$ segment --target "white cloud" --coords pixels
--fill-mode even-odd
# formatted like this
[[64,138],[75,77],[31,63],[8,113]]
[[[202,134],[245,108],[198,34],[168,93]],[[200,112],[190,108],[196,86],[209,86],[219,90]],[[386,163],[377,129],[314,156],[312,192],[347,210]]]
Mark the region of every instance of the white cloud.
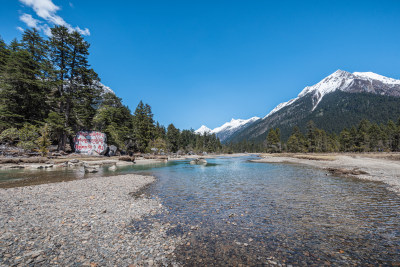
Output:
[[24,14],[20,16],[20,20],[24,22],[28,27],[34,28],[38,28],[38,26],[40,23],[40,21],[34,18],[29,14],[24,13]]
[[51,30],[49,26],[46,24],[45,25],[44,24],[42,28],[41,28],[46,35],[50,37],[52,36]]
[[88,28],[83,29],[85,30],[80,29],[78,26],[73,29],[75,30],[81,34],[84,35],[90,35],[90,32]]
[[[67,27],[71,31],[77,31],[83,35],[90,35],[90,32],[88,28],[86,28],[83,30],[78,26],[74,28],[63,19],[63,18],[56,14],[56,12],[61,9],[53,3],[52,0],[18,0],[22,3],[32,8],[39,17],[43,19],[48,23]],[[24,22],[30,27],[41,28],[48,36],[49,30],[46,31],[47,28],[44,26],[40,26],[38,27],[39,21],[33,18],[28,14],[24,14],[19,18]],[[36,26],[31,26],[27,23],[29,23]],[[25,20],[23,20],[23,15],[24,17]],[[45,24],[47,27],[49,26]],[[30,16],[30,18],[27,17]]]
[[21,27],[16,27],[17,30],[21,32],[24,32],[24,29]]

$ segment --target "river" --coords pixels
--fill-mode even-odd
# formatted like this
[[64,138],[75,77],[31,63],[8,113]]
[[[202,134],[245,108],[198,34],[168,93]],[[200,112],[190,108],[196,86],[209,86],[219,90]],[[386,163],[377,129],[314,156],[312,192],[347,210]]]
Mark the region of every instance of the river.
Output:
[[[188,161],[174,161],[147,166],[133,166],[119,167],[116,173],[109,172],[106,168],[102,170],[101,175],[111,175],[135,172],[154,175],[158,180],[141,192],[147,195],[160,200],[168,212],[131,222],[129,229],[133,231],[138,228],[152,227],[154,223],[170,224],[169,235],[175,235],[188,240],[175,250],[176,260],[188,266],[228,265],[232,266],[245,265],[316,265],[395,265],[400,263],[400,197],[389,189],[382,183],[327,175],[325,171],[309,167],[290,164],[266,164],[249,162],[250,157],[209,159],[207,165],[190,165]],[[85,178],[84,173],[63,172],[62,179]],[[57,172],[41,171],[42,175],[54,176]],[[18,172],[14,172],[9,177],[19,178]],[[6,179],[4,172],[0,179]]]

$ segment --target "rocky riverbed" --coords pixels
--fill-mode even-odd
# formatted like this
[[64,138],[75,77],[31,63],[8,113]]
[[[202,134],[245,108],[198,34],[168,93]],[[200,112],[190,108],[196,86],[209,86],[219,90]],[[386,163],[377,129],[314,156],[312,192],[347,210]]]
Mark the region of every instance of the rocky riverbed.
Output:
[[144,217],[163,213],[164,209],[160,202],[154,199],[150,199],[140,194],[140,189],[153,182],[154,177],[129,174],[110,177],[99,177],[74,181],[6,189],[0,189],[0,266],[54,265],[65,266],[107,266],[116,265],[120,266],[139,265],[175,265],[173,252],[184,240],[167,234],[170,225],[155,222],[145,228],[133,227],[134,223]]
[[275,154],[262,154],[260,158],[251,162],[268,163],[280,163],[303,164],[326,170],[330,174],[341,176],[348,176],[360,179],[382,182],[389,185],[389,189],[400,195],[400,153],[372,153],[342,154],[338,153],[324,154],[320,153],[316,154],[306,154],[279,153]]

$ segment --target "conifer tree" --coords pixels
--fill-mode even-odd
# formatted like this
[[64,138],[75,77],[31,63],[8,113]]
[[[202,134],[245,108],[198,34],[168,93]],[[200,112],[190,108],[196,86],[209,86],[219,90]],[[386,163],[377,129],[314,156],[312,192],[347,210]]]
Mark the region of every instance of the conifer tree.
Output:
[[5,69],[6,63],[10,52],[6,44],[0,35],[0,84],[2,81],[2,76]]
[[[58,108],[58,112],[64,116],[65,129],[70,128],[76,131],[80,128],[91,128],[91,120],[95,114],[95,106],[99,93],[96,89],[97,74],[93,70],[89,68],[88,59],[89,51],[89,44],[83,39],[82,35],[75,31],[70,34],[66,26],[57,26],[51,29],[52,35],[49,42],[50,57],[54,68],[54,79],[57,90],[55,95]],[[65,130],[59,138],[59,148],[64,150],[68,140],[72,140]]]
[[[281,144],[280,139],[278,135],[276,130],[272,129],[271,128],[267,136],[266,142],[267,148],[267,152],[274,153],[280,152],[281,150]],[[278,131],[279,133],[279,129],[277,129]]]
[[359,152],[364,152],[369,151],[369,138],[368,131],[370,127],[370,123],[366,120],[364,118],[359,124],[357,129],[357,133],[355,137],[355,142],[356,150]]
[[[2,127],[21,127],[26,121],[32,124],[36,124],[44,119],[48,111],[46,91],[43,89],[42,82],[37,78],[41,71],[29,52],[23,49],[18,48],[11,51],[4,69],[2,76],[3,89],[0,92],[0,118],[2,122]],[[20,46],[14,42],[14,46]]]
[[103,95],[103,101],[100,106],[97,110],[95,117],[93,119],[94,129],[106,133],[108,142],[111,145],[115,145],[121,150],[127,149],[127,145],[134,142],[134,138],[132,132],[133,125],[132,124],[132,116],[128,107],[123,105],[120,98],[111,93],[108,93]]
[[169,151],[175,153],[178,151],[179,147],[179,142],[180,132],[173,124],[169,124],[167,128],[167,146]]
[[308,151],[311,152],[315,152],[316,150],[316,144],[315,127],[316,129],[315,125],[313,121],[309,121],[307,124],[307,135],[306,135],[308,142]]
[[137,145],[137,147],[140,152],[144,152],[148,146],[150,141],[154,139],[155,133],[155,129],[152,111],[150,106],[148,104],[144,104],[140,101],[134,113],[133,122],[133,126],[135,138]]

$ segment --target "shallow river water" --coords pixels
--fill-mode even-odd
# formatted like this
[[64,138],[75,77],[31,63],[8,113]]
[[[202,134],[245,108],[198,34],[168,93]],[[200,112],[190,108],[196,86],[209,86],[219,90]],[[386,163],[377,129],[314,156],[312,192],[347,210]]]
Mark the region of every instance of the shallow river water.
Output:
[[[176,249],[176,260],[187,266],[230,265],[228,266],[249,265],[257,266],[278,264],[287,265],[330,265],[341,266],[345,265],[374,266],[381,264],[398,266],[400,262],[400,197],[387,189],[386,184],[349,178],[329,176],[325,171],[299,165],[281,164],[265,164],[249,162],[250,157],[208,159],[208,166],[190,165],[188,161],[178,161],[150,166],[119,167],[117,174],[136,172],[156,175],[157,181],[142,191],[147,195],[158,198],[169,212],[132,222],[129,228],[132,232],[137,228],[150,227],[154,222],[169,223],[172,229],[167,234],[187,239],[184,244]],[[105,168],[102,175],[112,175]]]

